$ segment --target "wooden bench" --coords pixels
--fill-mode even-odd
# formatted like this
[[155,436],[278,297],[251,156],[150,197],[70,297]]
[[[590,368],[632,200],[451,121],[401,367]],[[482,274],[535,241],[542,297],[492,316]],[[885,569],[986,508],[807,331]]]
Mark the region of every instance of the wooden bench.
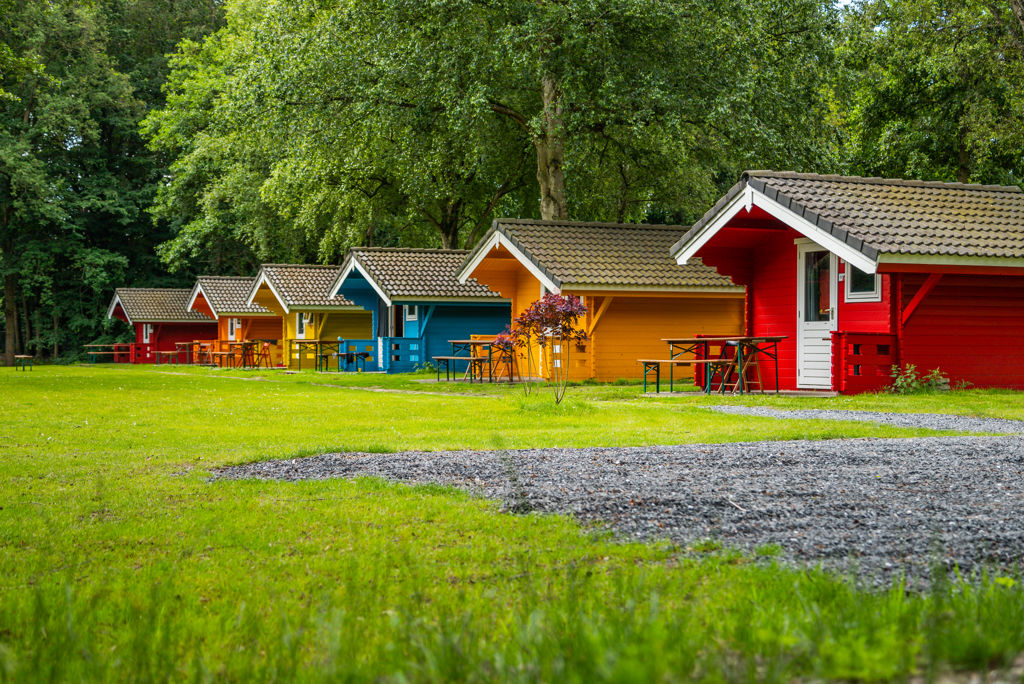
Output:
[[482,383],[483,379],[483,371],[484,363],[487,363],[489,359],[485,356],[434,356],[437,372],[437,381],[439,381],[441,363],[444,363],[446,371],[446,380],[451,380],[455,370],[453,365],[457,362],[467,362],[468,366],[463,378],[468,376],[471,383],[478,374]]
[[107,351],[87,351],[88,356],[89,354],[91,364],[96,362],[96,356],[103,355],[109,355],[113,356],[119,354],[126,354],[129,352]]
[[[228,367],[231,368],[235,367],[236,361],[236,353],[233,351],[209,351],[205,353],[210,359],[210,365],[215,365],[222,368]],[[226,362],[228,366],[224,366]]]
[[[648,378],[650,373],[654,373],[656,385],[656,393],[660,392],[660,370],[662,364],[668,364],[671,368],[675,366],[706,366],[708,374],[714,372],[716,366],[726,367],[733,364],[733,359],[685,359],[678,358],[674,359],[639,359],[638,362],[644,366],[644,393],[647,393]],[[670,374],[670,393],[673,388],[673,379]]]
[[34,356],[28,355],[14,355],[14,366],[16,371],[20,367],[23,371],[27,369],[33,369]]

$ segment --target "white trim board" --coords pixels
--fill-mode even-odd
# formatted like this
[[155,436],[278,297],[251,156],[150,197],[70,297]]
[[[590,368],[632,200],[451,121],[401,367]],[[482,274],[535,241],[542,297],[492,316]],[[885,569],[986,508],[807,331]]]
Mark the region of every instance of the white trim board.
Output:
[[129,325],[134,325],[118,294],[115,294],[108,309],[107,316],[109,318],[113,318],[113,313],[117,305],[120,305],[122,311],[123,311]]
[[553,293],[560,294],[560,288],[552,282],[550,278],[539,269],[535,263],[528,257],[506,236],[498,229],[492,235],[477,252],[473,259],[458,273],[458,280],[462,285],[466,282],[484,259],[495,247],[502,246],[533,275],[538,279],[544,288]]
[[332,296],[337,296],[343,282],[351,273],[353,269],[358,271],[368,283],[371,287],[385,303],[386,306],[392,306],[392,301],[369,273],[358,260],[353,258],[349,265],[338,280],[338,287],[332,292]]
[[680,265],[684,265],[705,245],[733,218],[742,210],[749,210],[755,205],[825,249],[853,264],[865,272],[873,274],[877,271],[877,263],[863,254],[786,207],[747,184],[743,190],[716,215],[714,219],[704,226],[693,239],[673,256]]
[[253,306],[256,294],[264,282],[282,307],[286,315],[290,312],[288,305],[280,294],[262,271],[257,277],[246,301],[247,306]]
[[209,298],[206,294],[201,285],[198,281],[194,287],[188,303],[186,307],[187,311],[193,311],[196,299],[201,292],[210,310],[213,314],[214,318],[213,320],[219,320],[219,314],[214,308]]

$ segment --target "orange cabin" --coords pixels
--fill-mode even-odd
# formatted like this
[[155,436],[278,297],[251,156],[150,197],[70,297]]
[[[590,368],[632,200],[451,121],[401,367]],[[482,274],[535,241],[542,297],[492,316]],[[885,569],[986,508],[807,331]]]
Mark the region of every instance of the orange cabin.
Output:
[[280,367],[284,362],[282,339],[282,317],[259,304],[247,304],[246,300],[255,281],[254,277],[210,276],[200,276],[192,290],[188,306],[190,310],[199,312],[217,321],[217,337],[211,341],[213,351],[224,352],[230,351],[230,343],[248,340],[259,340],[267,344],[271,365]]

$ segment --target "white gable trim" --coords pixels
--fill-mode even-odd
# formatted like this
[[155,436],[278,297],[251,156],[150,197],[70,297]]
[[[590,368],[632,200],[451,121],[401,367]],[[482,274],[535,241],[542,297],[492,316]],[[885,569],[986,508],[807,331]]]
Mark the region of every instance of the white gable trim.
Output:
[[691,241],[673,256],[680,265],[684,265],[705,245],[733,218],[742,210],[757,206],[822,247],[851,263],[864,272],[874,274],[877,270],[877,263],[873,260],[794,212],[768,197],[748,184],[733,200],[722,209],[714,219],[704,226]]
[[340,291],[340,287],[345,278],[354,270],[358,271],[370,285],[387,306],[391,306],[392,302],[375,280],[359,262],[357,259],[353,258],[339,280],[339,287],[331,294],[336,297]]
[[134,325],[126,309],[120,299],[118,294],[115,294],[108,309],[107,316],[109,318],[113,318],[113,313],[116,307],[120,305],[129,325]]
[[214,316],[214,320],[219,320],[219,314],[214,308],[210,299],[206,294],[201,285],[201,283],[197,282],[193,289],[193,290],[186,308],[189,311],[193,311],[196,299],[201,292],[207,304]]
[[290,311],[287,303],[262,271],[255,281],[246,302],[247,306],[252,306],[256,295],[262,284],[266,284],[268,288],[283,308],[285,314],[288,314]]
[[548,291],[556,294],[560,293],[560,288],[554,284],[548,276],[501,232],[496,230],[484,245],[479,249],[474,257],[458,275],[459,283],[464,284],[470,278],[475,270],[489,253],[498,246],[502,246],[533,275],[539,280],[542,286]]

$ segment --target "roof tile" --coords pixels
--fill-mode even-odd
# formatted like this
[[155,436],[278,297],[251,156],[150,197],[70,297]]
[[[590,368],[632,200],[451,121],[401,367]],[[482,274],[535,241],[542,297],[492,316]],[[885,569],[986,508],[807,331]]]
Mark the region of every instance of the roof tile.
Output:
[[[188,289],[140,288],[116,288],[114,298],[119,301],[127,316],[133,323],[142,322],[211,322],[209,318],[196,311],[189,311],[187,306],[192,292]],[[111,310],[115,301],[111,300]]]
[[735,288],[733,281],[697,259],[681,267],[670,256],[670,247],[687,229],[681,226],[636,224],[596,223],[518,219],[497,219],[491,231],[501,231],[559,286],[588,287],[650,287],[668,290],[676,289]]
[[464,250],[359,247],[351,249],[342,270],[346,270],[350,260],[355,260],[385,293],[389,299],[415,298],[454,299],[478,298],[500,300],[501,296],[472,278],[461,284],[457,278],[457,273],[469,252]]

